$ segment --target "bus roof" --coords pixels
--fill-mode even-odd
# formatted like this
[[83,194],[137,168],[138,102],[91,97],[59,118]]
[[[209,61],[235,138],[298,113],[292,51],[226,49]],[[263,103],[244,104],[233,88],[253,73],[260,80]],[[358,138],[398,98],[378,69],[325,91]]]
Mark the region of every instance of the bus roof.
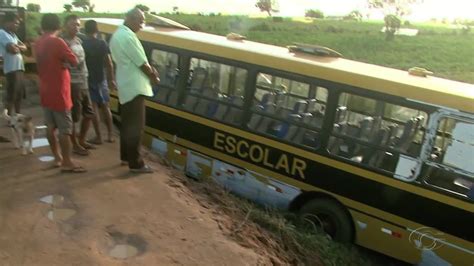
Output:
[[[324,57],[300,53],[292,53],[287,48],[244,40],[230,40],[223,36],[188,30],[158,27],[147,27],[138,33],[139,38],[144,41],[157,42],[172,47],[180,48],[208,54],[239,61],[246,62],[304,75],[376,91],[434,105],[442,106],[471,113],[474,113],[474,84],[459,82],[430,76],[422,77],[411,75],[406,71],[339,58]],[[107,33],[113,33],[117,26],[124,22],[120,19],[95,19],[99,24],[100,30]]]

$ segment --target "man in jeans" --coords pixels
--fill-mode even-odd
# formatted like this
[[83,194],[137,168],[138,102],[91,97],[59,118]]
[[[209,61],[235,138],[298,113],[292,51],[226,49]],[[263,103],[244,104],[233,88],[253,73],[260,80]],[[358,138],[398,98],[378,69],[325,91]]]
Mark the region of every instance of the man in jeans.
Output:
[[151,84],[158,84],[159,80],[156,70],[150,66],[143,48],[136,34],[143,26],[145,19],[144,13],[140,9],[136,8],[127,13],[124,24],[119,26],[117,30],[113,35],[110,42],[110,46],[112,57],[116,64],[116,77],[119,100],[121,105],[120,156],[122,161],[122,165],[128,165],[131,172],[138,173],[150,173],[154,171],[145,164],[140,154],[141,138],[143,132],[145,119],[145,108],[144,101],[146,96],[151,97],[153,94]]
[[[41,27],[44,33],[35,43],[36,49],[36,59],[40,81],[39,91],[44,114],[45,121],[47,128],[47,137],[53,154],[55,158],[55,167],[61,167],[63,172],[81,173],[86,171],[83,167],[76,165],[71,159],[71,143],[70,136],[72,132],[73,123],[70,111],[72,107],[69,70],[65,66],[66,63],[73,66],[77,65],[77,60],[75,56],[64,41],[56,36],[60,26],[60,20],[58,16],[54,14],[45,14],[42,18],[41,23]],[[55,133],[57,129],[59,136],[59,144],[61,151],[58,148],[58,143]]]
[[88,85],[88,72],[85,60],[85,53],[82,46],[82,40],[77,36],[80,26],[80,21],[78,16],[74,15],[70,15],[65,18],[64,25],[64,31],[61,37],[73,52],[78,60],[78,65],[75,67],[70,66],[71,84],[71,93],[73,104],[72,111],[71,109],[73,121],[75,123],[79,122],[82,114],[82,121],[79,135],[76,139],[76,131],[74,125],[71,139],[73,144],[73,152],[80,155],[89,155],[89,150],[95,147],[86,142],[86,137],[91,121],[94,116],[92,105],[89,94]]
[[6,78],[6,108],[11,116],[14,109],[15,113],[20,113],[20,108],[22,96],[24,95],[24,64],[21,52],[27,51],[27,47],[18,39],[16,33],[19,27],[20,20],[16,14],[12,12],[7,12],[4,17],[4,28],[0,30],[0,53],[3,58],[3,68]]

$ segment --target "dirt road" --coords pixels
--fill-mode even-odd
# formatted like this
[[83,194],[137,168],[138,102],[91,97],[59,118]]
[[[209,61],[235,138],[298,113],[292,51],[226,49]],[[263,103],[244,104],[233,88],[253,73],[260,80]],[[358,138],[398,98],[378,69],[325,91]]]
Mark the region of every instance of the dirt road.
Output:
[[[145,175],[130,175],[126,167],[121,166],[118,157],[118,144],[102,144],[87,157],[74,158],[89,170],[86,174],[60,173],[59,169],[51,167],[53,162],[46,162],[50,153],[48,146],[36,147],[33,155],[21,156],[19,150],[13,148],[12,142],[0,142],[0,265],[264,265],[271,264],[270,260],[253,250],[242,247],[225,235],[216,221],[216,213],[200,204],[193,195],[174,186],[170,176],[170,170],[156,163],[151,163],[157,173]],[[40,108],[28,108],[25,113],[34,114],[34,121],[38,126],[42,120]],[[11,138],[9,130],[1,120],[0,136],[7,139]],[[45,133],[38,130],[38,139]],[[41,139],[36,143],[41,146]]]

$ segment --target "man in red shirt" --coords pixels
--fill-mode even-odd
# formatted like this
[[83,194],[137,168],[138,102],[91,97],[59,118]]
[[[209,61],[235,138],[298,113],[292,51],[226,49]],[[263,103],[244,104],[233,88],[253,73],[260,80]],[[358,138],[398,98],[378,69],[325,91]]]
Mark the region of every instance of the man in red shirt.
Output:
[[[61,168],[62,172],[70,172],[77,173],[86,171],[83,167],[76,165],[71,159],[72,144],[70,139],[73,124],[71,114],[72,102],[71,98],[70,75],[67,65],[77,65],[77,59],[64,41],[56,36],[60,27],[60,20],[58,16],[54,14],[47,14],[42,17],[41,26],[44,33],[36,42],[36,59],[40,81],[40,92],[41,104],[44,110],[45,121],[47,128],[47,137],[53,154],[55,158],[55,165]],[[59,144],[61,153],[58,148],[58,143],[55,134],[57,128],[59,135]]]

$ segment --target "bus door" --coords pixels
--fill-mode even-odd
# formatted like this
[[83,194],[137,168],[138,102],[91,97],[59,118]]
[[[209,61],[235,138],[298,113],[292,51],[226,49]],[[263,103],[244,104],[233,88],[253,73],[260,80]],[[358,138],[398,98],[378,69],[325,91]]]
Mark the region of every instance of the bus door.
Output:
[[433,116],[435,121],[430,126],[431,131],[427,139],[430,144],[426,150],[427,154],[424,158],[423,164],[420,175],[423,183],[437,190],[443,191],[474,202],[474,116],[457,112],[444,111],[438,113]]

